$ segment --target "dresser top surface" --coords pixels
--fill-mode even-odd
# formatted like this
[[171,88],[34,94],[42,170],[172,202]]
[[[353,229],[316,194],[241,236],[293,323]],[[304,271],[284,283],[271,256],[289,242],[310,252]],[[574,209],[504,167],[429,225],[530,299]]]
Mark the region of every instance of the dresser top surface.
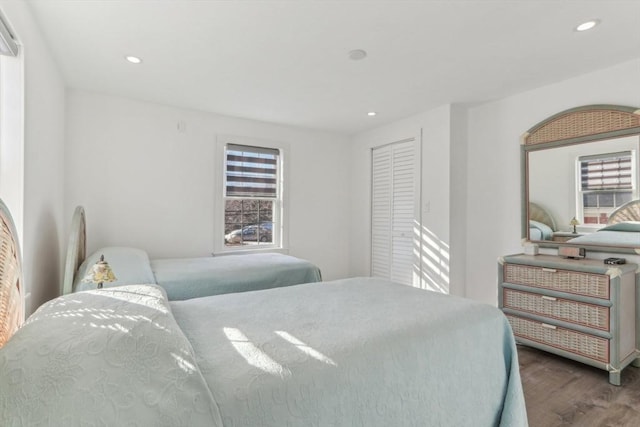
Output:
[[602,274],[607,274],[612,276],[638,270],[638,264],[630,263],[615,265],[610,265],[604,264],[603,260],[587,259],[569,259],[551,255],[534,255],[516,254],[505,256],[501,259],[501,263],[505,262],[507,263],[568,270],[574,270]]

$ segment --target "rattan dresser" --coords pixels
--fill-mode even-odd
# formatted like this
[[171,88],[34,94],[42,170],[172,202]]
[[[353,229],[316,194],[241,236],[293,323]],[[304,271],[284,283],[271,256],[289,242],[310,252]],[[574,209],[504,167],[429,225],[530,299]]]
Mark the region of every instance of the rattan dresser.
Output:
[[605,265],[602,260],[575,260],[546,255],[512,255],[499,258],[499,307],[503,310],[511,325],[517,342],[582,362],[608,371],[610,384],[620,385],[620,374],[622,369],[633,361],[636,366],[640,358],[636,308],[638,277],[636,264]]

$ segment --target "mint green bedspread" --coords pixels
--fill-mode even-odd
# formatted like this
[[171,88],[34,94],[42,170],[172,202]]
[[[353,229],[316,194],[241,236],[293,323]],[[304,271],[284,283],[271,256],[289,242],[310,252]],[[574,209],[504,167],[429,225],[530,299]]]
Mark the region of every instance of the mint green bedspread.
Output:
[[509,324],[502,313],[493,306],[371,278],[356,278],[328,282],[170,302],[173,315],[193,347],[198,365],[213,395],[225,427],[364,426],[440,426],[445,427],[528,426],[514,340]]
[[319,268],[306,260],[278,253],[262,253],[196,258],[172,259],[157,259],[149,261],[157,284],[164,288],[170,300],[182,300],[199,297],[280,287],[321,281],[321,276]]
[[299,427],[359,426],[374,427],[435,426],[450,427],[527,426],[527,420],[514,340],[507,320],[495,307],[368,277],[169,302],[163,289],[156,285],[130,285],[65,295],[42,305],[0,350],[0,425],[4,427],[33,426]]
[[599,245],[626,246],[640,248],[640,232],[624,231],[618,231],[600,230],[600,231],[583,235],[572,239],[567,242],[578,245],[589,245],[594,244]]

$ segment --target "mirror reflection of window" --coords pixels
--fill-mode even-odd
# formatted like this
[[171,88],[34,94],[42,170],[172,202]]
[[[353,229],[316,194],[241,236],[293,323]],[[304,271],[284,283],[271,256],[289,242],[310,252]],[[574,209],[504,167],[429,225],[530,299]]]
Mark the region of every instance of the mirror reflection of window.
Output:
[[638,197],[637,180],[637,170],[635,166],[635,150],[616,153],[606,153],[579,157],[577,163],[577,174],[579,178],[577,184],[577,211],[581,214],[579,219],[582,224],[589,225],[606,225],[610,214],[617,208]]
[[[637,200],[640,195],[638,190],[640,185],[639,166],[640,138],[636,136],[628,136],[608,140],[583,143],[528,152],[528,200],[543,206],[556,223],[558,232],[572,232],[570,222],[574,216],[581,224],[577,226],[579,234],[594,232],[606,224],[609,214],[618,206],[630,200]],[[631,188],[593,188],[582,192],[582,180],[580,160],[596,159],[612,153],[618,155],[622,153],[631,153]]]

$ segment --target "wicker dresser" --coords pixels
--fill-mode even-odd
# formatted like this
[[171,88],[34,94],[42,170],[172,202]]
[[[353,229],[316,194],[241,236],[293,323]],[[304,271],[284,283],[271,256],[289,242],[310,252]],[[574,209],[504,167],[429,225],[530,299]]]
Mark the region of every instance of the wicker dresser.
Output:
[[510,321],[517,342],[547,351],[609,371],[609,382],[620,386],[620,371],[632,362],[638,363],[640,357],[636,310],[637,264],[606,265],[600,260],[574,260],[546,255],[511,255],[499,259],[499,306]]

